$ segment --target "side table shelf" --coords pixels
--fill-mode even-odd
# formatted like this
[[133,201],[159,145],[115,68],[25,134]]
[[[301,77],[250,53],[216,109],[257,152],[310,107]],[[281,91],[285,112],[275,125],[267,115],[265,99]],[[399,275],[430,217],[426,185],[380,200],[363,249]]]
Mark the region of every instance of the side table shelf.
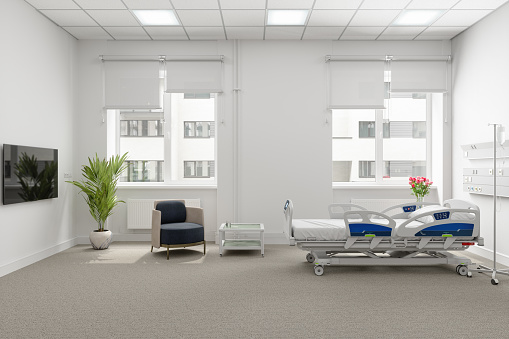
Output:
[[[264,256],[264,224],[246,223],[234,223],[227,226],[224,222],[219,229],[219,238],[220,244],[219,253],[221,257],[224,250],[260,250],[263,258]],[[259,240],[255,239],[227,239],[227,233],[231,233],[233,232],[238,234],[241,233],[259,233]]]

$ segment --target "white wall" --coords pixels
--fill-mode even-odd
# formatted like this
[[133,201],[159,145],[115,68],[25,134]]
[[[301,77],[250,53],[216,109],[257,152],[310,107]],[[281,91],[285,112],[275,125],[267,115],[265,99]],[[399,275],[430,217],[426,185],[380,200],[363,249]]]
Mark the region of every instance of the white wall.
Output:
[[[38,13],[24,1],[14,0],[1,0],[0,5],[0,40],[2,44],[2,51],[0,55],[0,91],[2,106],[0,114],[0,144],[6,143],[59,149],[59,169],[58,173],[59,197],[55,199],[9,205],[0,205],[0,276],[22,267],[69,247],[74,244],[74,230],[72,220],[73,211],[72,207],[73,197],[72,191],[68,185],[64,183],[64,172],[68,173],[72,172],[73,146],[73,129],[76,55],[77,41]],[[0,172],[3,176],[3,167]]]
[[[217,129],[217,190],[204,189],[167,188],[119,189],[120,198],[200,198],[205,209],[206,239],[213,240],[218,226],[224,221],[261,222],[265,224],[267,242],[284,242],[282,206],[287,199],[292,199],[296,208],[294,216],[309,218],[327,217],[327,205],[334,201],[348,201],[352,197],[372,198],[376,196],[395,198],[409,198],[408,185],[382,190],[348,188],[332,189],[332,132],[330,112],[326,111],[326,71],[325,56],[332,54],[367,55],[450,55],[450,42],[415,41],[411,42],[342,42],[320,41],[247,41],[238,41],[238,53],[232,41],[166,42],[79,41],[79,93],[77,123],[80,127],[77,131],[77,155],[75,159],[75,179],[81,165],[93,154],[106,155],[106,123],[102,122],[102,83],[100,55],[202,55],[225,54],[225,89],[219,104]],[[123,205],[114,214],[109,226],[117,235],[117,239],[146,239],[148,231],[126,230],[126,209]],[[78,226],[78,235],[85,238],[95,226],[82,199],[76,199],[75,221]],[[233,91],[235,65],[239,71],[239,108],[235,109]],[[433,192],[431,200],[436,200],[442,187]],[[233,153],[238,147],[238,157]],[[238,64],[233,62],[238,55]],[[237,167],[238,179],[234,174]]]
[[[460,146],[466,144],[478,142],[488,142],[493,140],[493,128],[488,126],[488,123],[499,123],[509,127],[509,109],[507,98],[509,91],[509,64],[508,60],[509,50],[509,4],[506,4],[452,41],[453,55],[453,108],[452,112],[453,124],[453,174],[452,188],[454,197],[470,200],[479,206],[481,211],[481,235],[485,238],[486,246],[473,250],[477,253],[492,258],[493,245],[493,198],[489,196],[481,196],[462,192],[462,170],[466,167],[472,167],[493,168],[492,161],[470,161],[464,158]],[[509,198],[500,198],[497,208],[497,236],[498,240],[497,244],[498,260],[509,266]]]

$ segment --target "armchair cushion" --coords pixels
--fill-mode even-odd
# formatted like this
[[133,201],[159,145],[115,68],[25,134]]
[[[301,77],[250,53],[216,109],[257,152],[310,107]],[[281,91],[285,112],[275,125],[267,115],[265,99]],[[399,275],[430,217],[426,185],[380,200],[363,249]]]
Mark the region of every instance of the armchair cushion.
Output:
[[161,225],[160,242],[161,244],[168,245],[189,244],[198,242],[202,242],[204,239],[204,226],[193,223],[185,222],[179,222],[177,223],[169,223]]
[[181,223],[186,221],[186,209],[185,204],[179,201],[162,201],[157,203],[156,210],[161,211],[161,224],[177,223]]

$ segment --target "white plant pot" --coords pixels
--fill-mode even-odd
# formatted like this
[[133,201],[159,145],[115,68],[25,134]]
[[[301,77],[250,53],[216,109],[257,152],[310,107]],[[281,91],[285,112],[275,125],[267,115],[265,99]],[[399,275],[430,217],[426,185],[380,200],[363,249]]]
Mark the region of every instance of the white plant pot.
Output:
[[108,230],[103,230],[105,231],[101,232],[97,231],[92,231],[89,236],[91,244],[92,244],[93,248],[98,250],[107,249],[109,246],[112,240],[112,232]]

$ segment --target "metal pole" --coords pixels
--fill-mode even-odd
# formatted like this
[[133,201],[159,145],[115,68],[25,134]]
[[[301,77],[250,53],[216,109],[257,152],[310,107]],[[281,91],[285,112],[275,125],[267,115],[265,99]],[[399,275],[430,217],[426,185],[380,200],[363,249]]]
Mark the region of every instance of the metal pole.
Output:
[[497,128],[498,124],[493,124],[494,131],[493,158],[494,169],[493,178],[493,259],[494,262],[493,267],[493,271],[492,278],[495,279],[496,273],[496,216],[496,200],[497,188],[496,179],[497,175],[496,160],[497,132]]

